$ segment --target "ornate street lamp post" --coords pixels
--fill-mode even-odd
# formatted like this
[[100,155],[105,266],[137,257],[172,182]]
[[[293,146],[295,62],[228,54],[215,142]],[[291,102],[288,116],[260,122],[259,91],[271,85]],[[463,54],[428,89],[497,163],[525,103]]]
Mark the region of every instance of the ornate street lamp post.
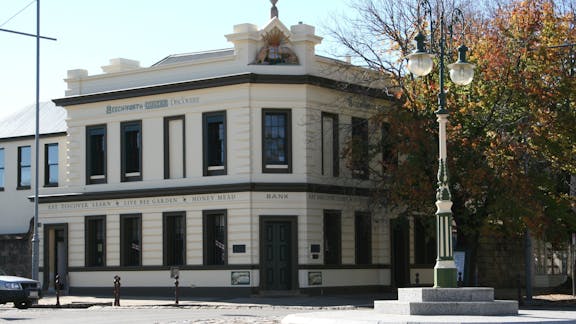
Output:
[[[432,11],[429,1],[419,1],[419,7],[424,4],[426,12],[430,17],[431,35],[434,35],[434,25],[440,25],[439,81],[440,91],[438,95],[438,108],[435,112],[439,126],[439,154],[438,183],[436,198],[437,211],[436,216],[437,258],[434,270],[434,288],[455,288],[457,284],[457,271],[453,256],[452,235],[452,203],[446,163],[447,156],[446,133],[446,125],[448,121],[448,111],[446,107],[446,94],[444,88],[444,73],[445,67],[444,62],[446,39],[444,12],[442,7],[439,24],[434,23],[432,19]],[[430,73],[433,67],[433,55],[426,52],[424,43],[425,37],[420,30],[415,38],[417,45],[415,52],[409,55],[407,67],[410,72],[417,76],[424,76]],[[459,55],[456,63],[448,65],[451,80],[458,85],[469,85],[474,77],[474,65],[466,62],[466,53],[468,49],[464,44],[458,48]],[[462,19],[462,12],[458,9],[453,10],[451,24]],[[450,25],[449,30],[452,36],[452,29]]]

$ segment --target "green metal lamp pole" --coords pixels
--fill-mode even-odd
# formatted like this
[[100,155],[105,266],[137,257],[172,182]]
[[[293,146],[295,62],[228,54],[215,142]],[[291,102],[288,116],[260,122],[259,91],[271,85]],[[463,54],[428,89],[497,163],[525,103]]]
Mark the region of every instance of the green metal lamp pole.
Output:
[[[434,288],[457,288],[457,269],[454,261],[452,241],[452,204],[447,167],[446,125],[448,121],[448,111],[446,107],[446,94],[444,88],[445,79],[444,74],[445,65],[444,60],[446,43],[444,25],[444,10],[442,10],[439,24],[440,28],[439,80],[440,91],[438,95],[438,108],[435,112],[439,126],[439,152],[438,185],[436,197],[436,204],[437,208],[436,217],[437,255],[436,263],[434,269]],[[420,31],[415,38],[417,42],[417,50],[408,56],[407,69],[416,76],[424,76],[431,72],[433,64],[432,59],[433,55],[426,52],[424,44],[425,37]],[[458,85],[466,85],[471,82],[474,74],[474,65],[466,62],[466,55],[467,47],[463,45],[458,48],[459,58],[457,62],[449,65],[451,80]],[[429,1],[419,1],[419,9],[422,4],[427,5],[427,13],[431,16],[432,11]],[[461,10],[455,9],[453,13],[453,22],[459,18],[454,15],[462,15]],[[431,29],[431,35],[435,34]],[[431,22],[431,26],[436,25]]]

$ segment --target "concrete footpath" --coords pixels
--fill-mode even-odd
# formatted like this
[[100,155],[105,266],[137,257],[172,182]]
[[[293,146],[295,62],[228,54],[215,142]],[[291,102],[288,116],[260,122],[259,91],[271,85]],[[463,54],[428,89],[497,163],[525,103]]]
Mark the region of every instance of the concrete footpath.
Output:
[[[258,295],[247,297],[180,297],[178,305],[173,298],[146,296],[120,296],[120,307],[170,306],[192,306],[221,307],[225,306],[234,307],[243,306],[247,307],[256,306],[293,306],[326,309],[356,309],[360,308],[371,309],[374,305],[374,300],[392,300],[397,298],[395,293],[375,294],[326,295],[318,296],[297,295],[293,296],[266,296]],[[571,295],[560,294],[536,295],[531,302],[527,302],[520,306],[520,309],[566,309],[576,311],[576,298]],[[113,306],[114,297],[73,296],[67,295],[59,297],[60,307],[67,308],[87,308],[93,306]],[[51,295],[42,297],[34,307],[43,308],[57,307],[57,299],[55,295]]]
[[[188,306],[203,307],[245,307],[268,306],[279,306],[298,307],[316,309],[330,309],[334,310],[345,309],[372,308],[374,299],[393,299],[397,296],[394,294],[377,294],[368,295],[355,294],[349,295],[309,296],[304,295],[290,296],[261,296],[259,295],[247,297],[186,297],[180,298],[177,305],[174,298],[146,296],[121,296],[120,301],[120,307],[152,307],[165,306],[184,307]],[[59,296],[60,308],[87,308],[93,306],[112,306],[114,301],[114,297],[71,296]],[[31,306],[37,308],[48,308],[57,307],[57,299],[55,295],[49,295],[39,299],[38,304]]]

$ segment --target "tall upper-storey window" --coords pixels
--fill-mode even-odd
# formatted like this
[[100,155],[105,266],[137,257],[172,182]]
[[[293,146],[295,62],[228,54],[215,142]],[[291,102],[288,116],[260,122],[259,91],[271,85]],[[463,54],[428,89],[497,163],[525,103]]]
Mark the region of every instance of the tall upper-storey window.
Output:
[[177,179],[186,177],[185,159],[185,119],[183,115],[181,116],[164,117],[164,175],[165,179]]
[[87,184],[106,183],[107,165],[106,160],[107,150],[106,125],[95,125],[86,127],[86,170]]
[[0,148],[0,191],[3,191],[5,186],[5,153],[4,148]]
[[123,182],[132,181],[137,181],[142,180],[142,132],[141,121],[133,121],[129,122],[123,122],[121,125],[121,177]]
[[31,185],[31,150],[30,146],[22,146],[18,148],[18,189],[29,189]]
[[291,153],[291,111],[286,109],[263,109],[262,118],[262,154],[263,164],[262,168],[264,173],[291,173],[291,162],[292,158]]
[[203,132],[204,138],[203,142],[204,146],[203,152],[204,160],[204,175],[221,175],[226,174],[226,152],[227,148],[226,141],[226,112],[221,112],[203,113]]
[[58,186],[59,169],[58,150],[58,143],[45,144],[45,173],[44,171],[45,177],[45,186],[47,187],[54,186]]
[[322,122],[321,126],[322,134],[322,175],[331,176],[337,177],[339,174],[339,152],[338,129],[338,114],[322,113]]
[[368,179],[369,174],[368,165],[368,152],[369,154],[368,145],[368,119],[352,117],[352,122],[352,177],[360,179]]

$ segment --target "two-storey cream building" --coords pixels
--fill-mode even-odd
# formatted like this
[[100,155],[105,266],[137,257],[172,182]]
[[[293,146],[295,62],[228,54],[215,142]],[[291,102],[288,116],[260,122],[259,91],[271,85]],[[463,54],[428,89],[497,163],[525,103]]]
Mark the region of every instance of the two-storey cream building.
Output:
[[41,277],[46,288],[53,287],[53,277],[58,273],[72,292],[109,291],[113,276],[120,275],[123,289],[134,293],[148,291],[169,293],[174,281],[170,274],[178,268],[181,291],[187,294],[229,293],[240,294],[270,291],[299,291],[346,288],[378,289],[392,286],[389,223],[382,208],[371,203],[368,169],[378,162],[361,159],[351,168],[342,160],[342,148],[352,139],[366,141],[375,134],[368,122],[369,108],[350,105],[352,96],[360,96],[385,103],[388,99],[384,87],[357,83],[351,65],[315,55],[315,46],[322,41],[312,26],[301,23],[288,28],[275,16],[262,29],[250,24],[236,25],[227,38],[234,46],[230,49],[169,56],[150,67],[142,68],[137,61],[113,58],[100,75],[90,75],[84,70],[68,71],[66,97],[53,100],[67,111],[67,134],[63,149],[65,153],[63,186],[40,196],[41,248]]

